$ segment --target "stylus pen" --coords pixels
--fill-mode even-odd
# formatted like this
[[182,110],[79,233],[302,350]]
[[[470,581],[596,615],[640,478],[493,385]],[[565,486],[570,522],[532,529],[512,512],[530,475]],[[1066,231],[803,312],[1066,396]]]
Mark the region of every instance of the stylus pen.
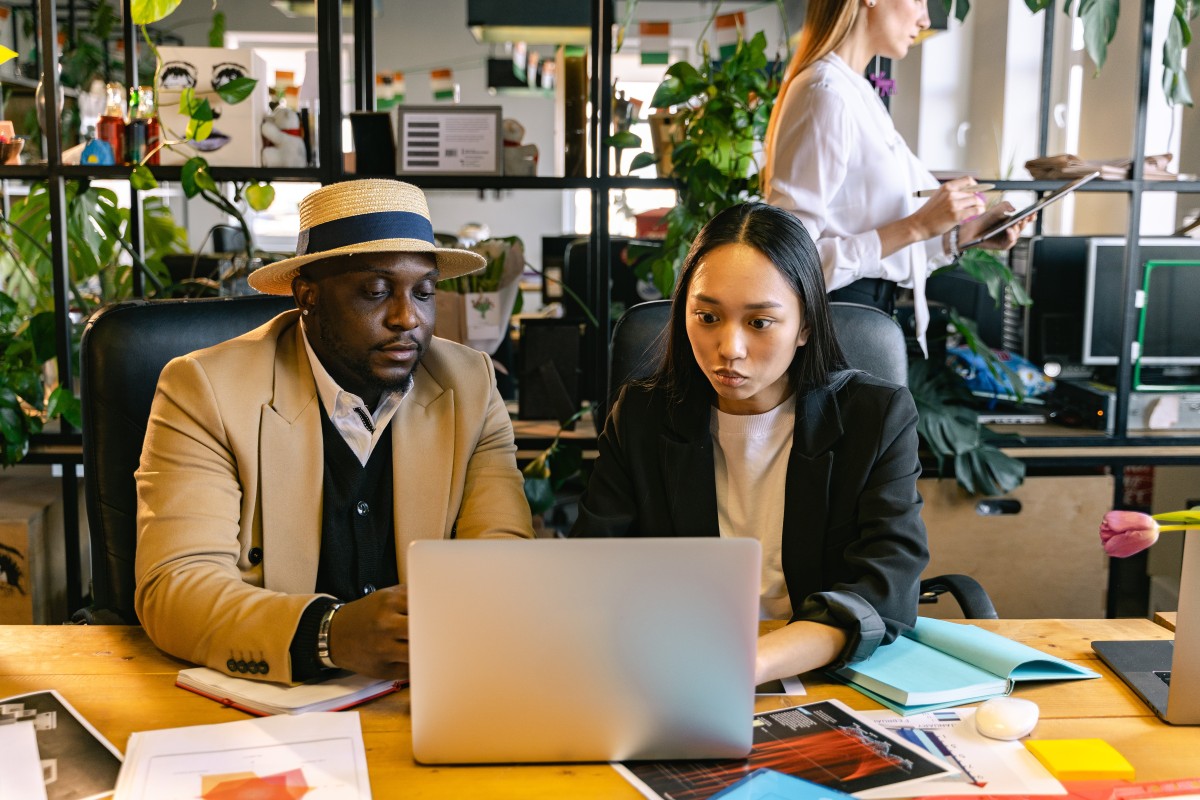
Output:
[[[994,184],[983,183],[965,188],[968,190],[978,192],[990,191],[995,188]],[[924,198],[929,197],[935,194],[938,189],[925,189],[914,192],[912,196],[919,198]]]

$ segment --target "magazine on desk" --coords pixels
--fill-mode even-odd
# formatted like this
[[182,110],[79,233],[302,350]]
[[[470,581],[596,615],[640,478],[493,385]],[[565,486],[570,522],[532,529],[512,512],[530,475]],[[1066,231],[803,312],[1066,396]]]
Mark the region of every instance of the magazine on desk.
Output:
[[310,712],[343,710],[395,691],[407,685],[407,680],[382,680],[345,672],[338,672],[320,679],[293,685],[234,677],[212,669],[200,667],[180,670],[175,685],[254,715],[297,714]]
[[[0,725],[14,724],[29,721],[34,729],[42,775],[48,800],[96,800],[110,795],[116,782],[122,761],[119,751],[67,702],[56,690],[36,692],[0,699]],[[8,795],[0,794],[6,800]]]
[[747,759],[698,761],[642,762],[630,761],[612,766],[649,800],[708,800],[764,768],[812,782],[848,794],[879,787],[908,785],[907,796],[920,796],[920,787],[912,784],[956,773],[956,769],[929,755],[925,750],[910,746],[837,701],[830,700],[755,714],[753,748]]
[[914,628],[887,645],[881,646],[866,660],[844,667],[831,673],[874,700],[902,714],[912,714],[979,701],[1009,693],[1014,681],[1069,680],[1099,678],[1098,673],[975,626],[929,618],[919,617]]

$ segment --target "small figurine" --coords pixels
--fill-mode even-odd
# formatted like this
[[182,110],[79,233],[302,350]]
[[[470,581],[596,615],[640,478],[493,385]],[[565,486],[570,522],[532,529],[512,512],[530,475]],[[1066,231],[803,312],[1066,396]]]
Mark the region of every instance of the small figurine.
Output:
[[302,132],[300,118],[296,111],[280,103],[262,123],[261,130],[265,144],[262,151],[262,163],[264,167],[307,167],[307,151]]
[[503,119],[502,126],[504,153],[504,174],[510,176],[535,176],[538,157],[538,147],[533,144],[521,144],[526,130],[516,119]]

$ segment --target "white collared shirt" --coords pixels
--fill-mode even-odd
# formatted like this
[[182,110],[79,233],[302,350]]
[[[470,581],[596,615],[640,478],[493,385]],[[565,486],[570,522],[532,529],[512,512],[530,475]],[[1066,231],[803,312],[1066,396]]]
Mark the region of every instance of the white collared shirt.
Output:
[[367,463],[373,450],[407,393],[402,391],[394,391],[383,394],[373,414],[368,410],[365,402],[358,396],[341,388],[325,368],[309,343],[306,327],[301,325],[305,348],[312,370],[319,397],[327,415],[344,440],[363,465]]
[[829,54],[795,77],[780,106],[766,194],[767,203],[790,211],[803,222],[816,243],[829,291],[863,278],[884,278],[915,290],[918,330],[923,332],[928,318],[924,294],[925,277],[934,269],[949,263],[940,236],[905,247],[883,258],[877,229],[914,213],[926,200],[912,197],[916,190],[938,187],[938,182],[907,146],[870,82],[855,72],[836,54]]

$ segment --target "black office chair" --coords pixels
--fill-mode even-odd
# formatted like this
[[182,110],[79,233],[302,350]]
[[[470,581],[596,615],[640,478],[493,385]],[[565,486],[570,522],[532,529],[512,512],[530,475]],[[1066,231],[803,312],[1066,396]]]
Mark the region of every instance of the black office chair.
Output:
[[[830,302],[833,325],[848,365],[894,383],[907,385],[907,352],[902,328],[890,316],[876,308],[852,303]],[[657,300],[630,307],[614,325],[610,350],[609,402],[614,401],[617,392],[627,381],[649,377],[658,365],[665,343],[665,335],[670,313],[670,300]],[[977,580],[965,575],[951,574],[921,580],[920,603],[936,603],[941,594],[949,593],[958,603],[964,615],[971,619],[992,619],[999,618],[989,596]]]
[[136,536],[136,491],[134,479],[159,373],[170,359],[245,333],[295,305],[292,297],[262,296],[190,300],[130,301],[110,305],[96,313],[87,323],[81,346],[81,386],[86,507],[90,531],[92,567],[92,604],[76,613],[78,622],[137,624],[133,603]]

